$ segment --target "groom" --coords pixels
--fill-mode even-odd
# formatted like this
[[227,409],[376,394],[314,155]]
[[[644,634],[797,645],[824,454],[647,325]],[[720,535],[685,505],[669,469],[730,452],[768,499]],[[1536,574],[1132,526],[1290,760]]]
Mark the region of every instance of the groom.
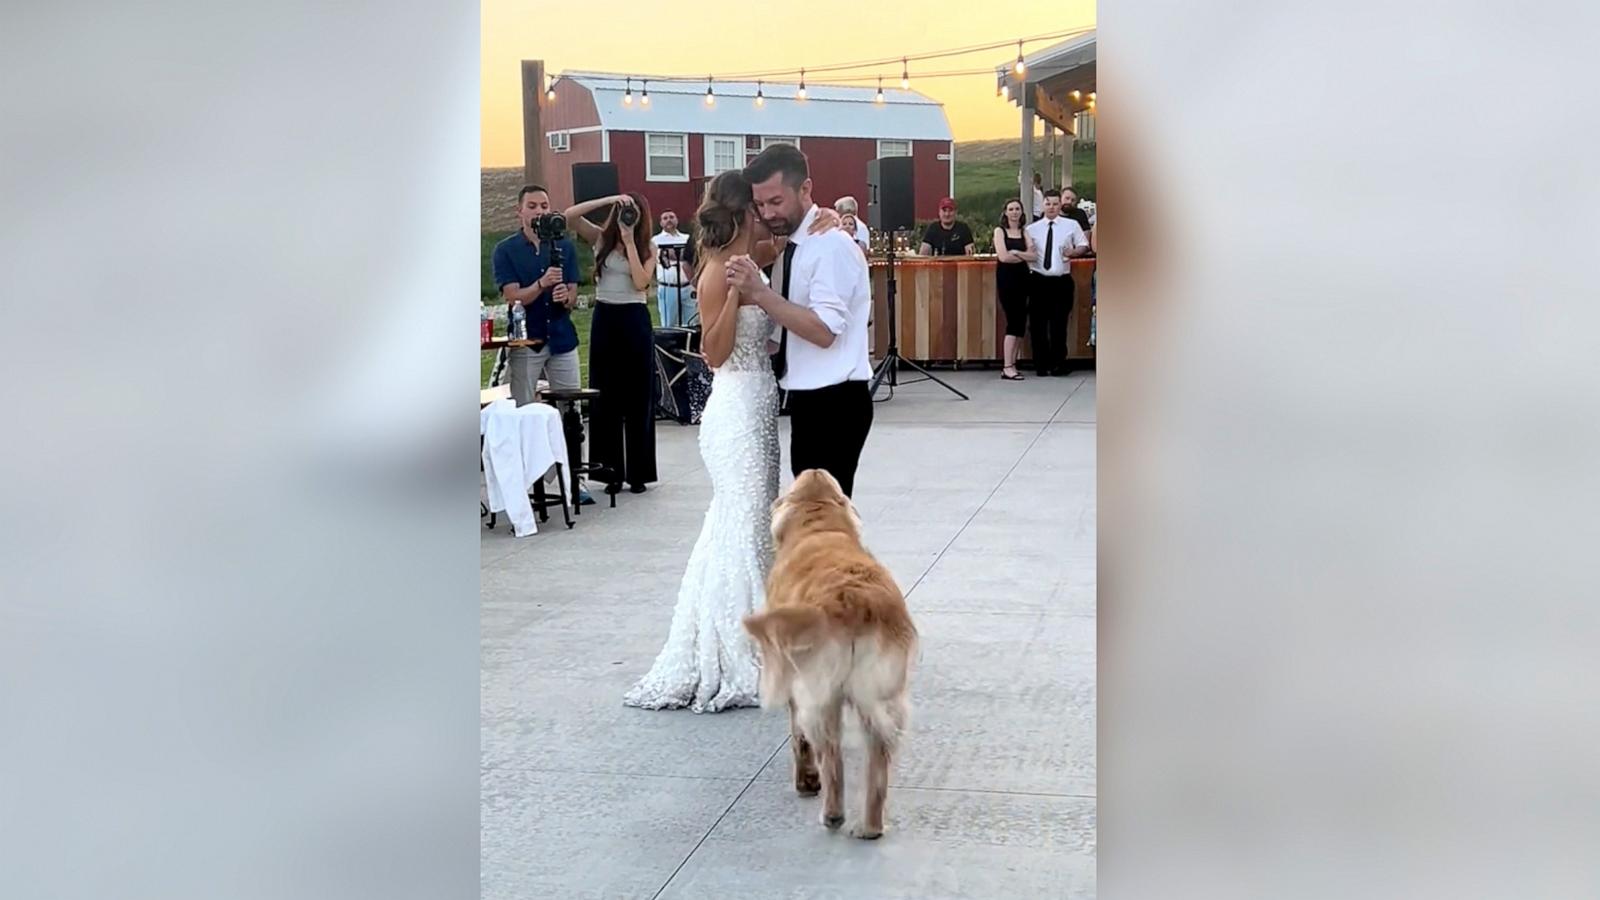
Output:
[[867,337],[871,300],[867,263],[853,237],[834,227],[819,234],[808,233],[819,212],[813,201],[807,159],[797,147],[780,142],[762,151],[743,171],[752,186],[757,213],[776,239],[788,238],[772,270],[771,288],[763,283],[759,269],[748,256],[733,258],[727,267],[729,283],[748,301],[760,306],[783,331],[775,363],[781,389],[786,390],[791,427],[791,469],[795,475],[812,468],[828,470],[850,497],[859,459],[873,419]]

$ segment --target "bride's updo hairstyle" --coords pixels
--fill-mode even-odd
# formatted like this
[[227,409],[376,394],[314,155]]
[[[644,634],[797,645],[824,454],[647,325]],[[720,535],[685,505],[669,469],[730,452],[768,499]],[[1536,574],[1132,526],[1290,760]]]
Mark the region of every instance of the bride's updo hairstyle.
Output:
[[737,169],[716,175],[706,188],[703,202],[695,213],[700,247],[707,249],[721,249],[732,243],[753,204],[752,186]]

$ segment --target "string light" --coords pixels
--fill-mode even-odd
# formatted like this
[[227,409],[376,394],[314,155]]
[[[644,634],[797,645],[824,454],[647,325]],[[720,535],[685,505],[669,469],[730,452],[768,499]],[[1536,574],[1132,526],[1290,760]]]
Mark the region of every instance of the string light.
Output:
[[1020,76],[1025,74],[1026,68],[1023,56],[1023,42],[1019,40],[1017,43],[1018,50],[1018,54],[1015,66],[1015,73]]
[[875,101],[876,103],[880,104],[884,103],[884,96],[882,86],[882,79],[879,75],[878,82],[878,86]]
[[1092,91],[1087,95],[1090,103],[1095,102],[1096,98],[1096,93]]
[[713,79],[708,76],[708,83],[705,98],[705,102],[708,107],[714,105],[715,101],[712,85]]
[[647,105],[650,103],[650,97],[648,89],[648,80],[643,80],[643,87],[641,99],[641,105]]
[[1010,100],[1009,84],[1002,84],[1000,91],[1000,95],[1003,100]]
[[1081,99],[1081,90],[1076,90],[1071,91],[1070,95],[1073,100],[1077,101]]
[[553,101],[556,99],[556,93],[554,89],[555,79],[550,77],[547,83],[547,89],[546,96],[548,100]]
[[631,90],[631,77],[628,77],[626,84],[626,90],[624,100],[625,105],[631,105],[633,101],[633,96]]
[[909,79],[907,58],[903,57],[902,60],[902,74],[901,85],[902,89],[909,89]]
[[807,99],[807,92],[805,82],[805,69],[800,69],[800,77],[798,93],[798,97],[801,101]]
[[762,87],[762,82],[758,81],[757,84],[758,86],[755,99],[755,105],[759,107],[764,105],[764,97]]

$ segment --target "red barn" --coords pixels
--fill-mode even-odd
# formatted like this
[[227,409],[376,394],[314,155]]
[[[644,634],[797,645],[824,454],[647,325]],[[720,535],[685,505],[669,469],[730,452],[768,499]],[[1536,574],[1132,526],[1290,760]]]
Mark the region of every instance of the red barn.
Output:
[[648,199],[654,215],[670,208],[689,221],[706,180],[724,170],[741,168],[764,147],[777,142],[793,142],[808,156],[817,202],[827,204],[844,195],[856,197],[866,218],[866,163],[882,156],[914,157],[915,213],[921,219],[936,219],[938,199],[953,195],[954,140],[941,104],[914,91],[884,88],[881,104],[875,88],[827,85],[807,87],[807,98],[799,99],[797,83],[715,82],[713,103],[706,103],[706,83],[662,82],[600,74],[564,73],[554,82],[555,100],[544,99],[542,118],[547,135],[542,165],[557,207],[573,203],[571,168],[575,162],[615,162],[623,191],[638,191]]

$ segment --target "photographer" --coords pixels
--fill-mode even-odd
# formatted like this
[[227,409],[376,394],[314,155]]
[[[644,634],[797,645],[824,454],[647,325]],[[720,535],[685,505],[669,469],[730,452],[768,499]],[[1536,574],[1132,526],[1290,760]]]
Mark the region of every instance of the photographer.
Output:
[[[656,479],[654,379],[655,375],[653,330],[646,295],[656,264],[650,241],[650,214],[646,200],[640,194],[616,195],[575,205],[566,211],[566,219],[577,234],[595,248],[595,310],[591,330],[589,386],[601,392],[591,405],[591,462],[604,469],[596,477],[607,482],[611,493],[625,480],[633,493],[642,493]],[[609,207],[604,225],[597,227],[582,216]]]
[[[575,247],[569,239],[549,237],[562,231],[552,214],[548,191],[540,185],[523,186],[518,196],[518,217],[522,228],[497,244],[492,253],[492,266],[495,282],[508,305],[508,325],[517,306],[521,306],[526,317],[527,336],[535,345],[509,348],[510,389],[519,407],[534,401],[539,378],[546,378],[554,389],[577,389],[580,385],[577,333],[569,315],[577,297],[578,267]],[[559,255],[559,266],[552,261]]]

